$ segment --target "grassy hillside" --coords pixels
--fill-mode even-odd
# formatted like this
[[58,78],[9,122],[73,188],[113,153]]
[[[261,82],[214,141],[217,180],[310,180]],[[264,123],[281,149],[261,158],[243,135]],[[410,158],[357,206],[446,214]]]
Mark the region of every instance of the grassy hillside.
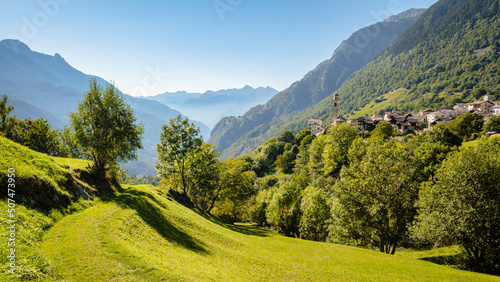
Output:
[[[500,278],[463,271],[412,258],[407,254],[395,256],[387,255],[374,251],[339,245],[314,242],[283,237],[265,229],[244,225],[229,225],[196,213],[166,198],[160,189],[150,186],[127,186],[114,197],[107,198],[82,212],[66,217],[60,221],[47,233],[41,246],[42,254],[50,260],[60,276],[71,281],[93,280],[142,281],[179,280],[195,281],[204,280],[235,281],[278,280],[432,280],[464,281],[469,280],[500,281]],[[427,256],[423,252],[420,258]]]
[[392,92],[382,95],[376,99],[365,106],[356,111],[353,111],[348,117],[352,119],[362,116],[368,115],[369,116],[377,114],[381,111],[383,111],[389,108],[397,108],[400,98],[405,96],[409,91],[406,89],[402,88]]
[[[500,278],[463,271],[431,263],[432,258],[454,254],[455,250],[449,249],[426,252],[402,252],[395,256],[353,247],[315,242],[283,237],[269,230],[249,225],[227,224],[209,216],[197,213],[175,202],[167,196],[161,188],[147,185],[115,187],[115,193],[106,193],[91,201],[83,200],[76,192],[74,182],[93,190],[95,194],[99,193],[99,188],[107,185],[91,184],[86,175],[89,162],[81,160],[55,158],[40,154],[0,137],[1,159],[1,174],[5,179],[5,171],[13,165],[16,169],[16,206],[15,210],[16,230],[16,276],[6,273],[10,268],[7,263],[10,216],[5,207],[1,209],[0,281],[12,280],[17,281],[35,280],[52,281],[155,281],[176,280],[191,281],[208,280],[231,281],[292,280],[407,280],[500,281]],[[64,208],[58,201],[52,200],[45,202],[51,209],[44,209],[35,201],[43,201],[35,194],[46,193],[42,190],[52,191],[47,195],[68,195],[68,203]],[[7,208],[7,199],[2,195],[1,204]],[[24,187],[31,180],[34,184]]]
[[[89,161],[51,157],[34,151],[0,136],[0,178],[4,192],[0,194],[0,202],[2,207],[0,211],[0,236],[1,240],[0,257],[0,281],[5,281],[9,278],[16,278],[20,280],[35,279],[41,279],[45,277],[57,277],[47,258],[40,255],[38,246],[42,239],[43,235],[51,226],[65,215],[78,211],[90,206],[93,202],[82,200],[91,198],[98,193],[97,186],[90,185],[89,173],[87,169],[89,165]],[[11,254],[11,249],[15,249],[16,261],[15,275],[8,275],[7,271],[12,268],[7,264],[11,259],[6,257]],[[7,190],[9,178],[14,180],[14,187],[10,185],[11,190]],[[16,227],[13,237],[9,228],[13,223]],[[14,238],[14,244],[8,245],[9,238]]]

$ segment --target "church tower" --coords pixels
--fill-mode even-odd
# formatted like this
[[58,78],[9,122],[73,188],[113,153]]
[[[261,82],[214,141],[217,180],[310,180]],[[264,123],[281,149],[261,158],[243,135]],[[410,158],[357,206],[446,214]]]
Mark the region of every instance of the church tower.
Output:
[[334,96],[333,112],[332,123],[333,124],[335,124],[337,119],[339,118],[340,104],[339,94],[337,92]]

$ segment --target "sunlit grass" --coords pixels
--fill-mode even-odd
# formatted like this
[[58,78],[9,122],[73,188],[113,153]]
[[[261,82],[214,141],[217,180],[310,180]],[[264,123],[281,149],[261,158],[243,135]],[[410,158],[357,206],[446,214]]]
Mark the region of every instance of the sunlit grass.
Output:
[[377,98],[379,100],[383,100],[377,104],[373,101],[366,105],[362,108],[354,112],[348,117],[352,119],[367,115],[369,116],[378,114],[381,110],[385,110],[390,107],[393,107],[397,105],[398,98],[403,97],[408,93],[407,89],[400,88],[390,93],[385,94]]
[[62,276],[71,281],[91,280],[100,281],[111,279],[120,281],[203,280],[238,281],[277,280],[281,281],[298,280],[381,280],[398,281],[407,280],[450,281],[491,280],[500,282],[500,278],[463,271],[425,261],[407,254],[389,255],[375,251],[340,245],[308,241],[284,237],[266,229],[250,225],[229,225],[218,222],[210,217],[201,215],[166,198],[160,189],[152,186],[127,186],[123,191],[84,211],[64,218],[48,232],[42,245],[42,253],[47,257]]

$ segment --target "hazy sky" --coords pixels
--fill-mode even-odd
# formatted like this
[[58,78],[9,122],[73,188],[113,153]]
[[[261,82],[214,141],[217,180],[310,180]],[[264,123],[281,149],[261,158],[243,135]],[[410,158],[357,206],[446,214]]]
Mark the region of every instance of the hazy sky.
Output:
[[0,39],[14,38],[25,42],[32,50],[52,55],[58,53],[74,67],[88,74],[97,75],[107,80],[115,81],[116,86],[126,93],[134,95],[149,95],[182,90],[198,92],[231,88],[268,86],[283,90],[301,78],[323,60],[330,58],[336,47],[356,30],[411,8],[427,8],[438,0],[308,0],[180,0],[150,1],[114,0],[42,0],[38,1],[0,0]]

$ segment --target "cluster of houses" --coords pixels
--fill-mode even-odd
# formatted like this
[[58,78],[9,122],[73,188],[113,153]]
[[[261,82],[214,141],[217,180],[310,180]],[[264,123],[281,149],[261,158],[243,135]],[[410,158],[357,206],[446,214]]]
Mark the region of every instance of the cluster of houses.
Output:
[[[385,112],[383,116],[377,115],[361,117],[353,120],[347,119],[339,116],[339,96],[335,93],[332,126],[345,122],[360,129],[370,131],[374,129],[379,122],[388,122],[395,129],[404,134],[411,133],[415,133],[432,129],[437,124],[444,124],[450,122],[459,116],[468,113],[476,113],[480,114],[486,118],[491,115],[500,116],[500,101],[493,101],[494,96],[490,95],[485,95],[481,101],[476,101],[469,104],[458,103],[452,109],[444,106],[435,111],[429,109],[423,110],[417,113],[408,113],[404,111],[397,111]],[[324,133],[325,129],[320,119],[310,119],[308,124],[312,134],[317,135]]]

